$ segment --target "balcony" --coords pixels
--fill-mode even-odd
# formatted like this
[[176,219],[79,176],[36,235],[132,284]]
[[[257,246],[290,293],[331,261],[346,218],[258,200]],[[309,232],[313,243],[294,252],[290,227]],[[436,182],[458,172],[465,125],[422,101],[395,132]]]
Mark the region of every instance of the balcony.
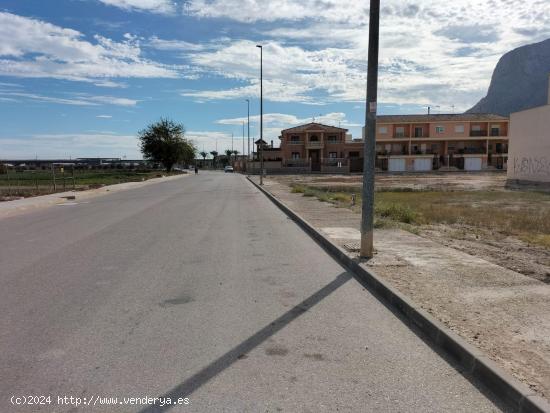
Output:
[[310,141],[306,143],[306,148],[309,149],[320,149],[324,148],[324,143],[320,141]]
[[297,141],[290,141],[288,142],[290,146],[291,145],[303,145],[304,143],[303,141],[299,140]]
[[486,130],[482,130],[478,131],[471,130],[470,133],[470,137],[487,137],[488,135]]

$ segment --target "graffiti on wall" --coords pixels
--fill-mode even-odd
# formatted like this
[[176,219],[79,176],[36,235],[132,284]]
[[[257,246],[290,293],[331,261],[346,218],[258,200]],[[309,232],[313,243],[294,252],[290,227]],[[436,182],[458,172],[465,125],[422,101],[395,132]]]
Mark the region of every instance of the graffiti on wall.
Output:
[[543,157],[515,157],[513,160],[513,171],[515,175],[529,176],[534,177],[550,177],[550,159]]

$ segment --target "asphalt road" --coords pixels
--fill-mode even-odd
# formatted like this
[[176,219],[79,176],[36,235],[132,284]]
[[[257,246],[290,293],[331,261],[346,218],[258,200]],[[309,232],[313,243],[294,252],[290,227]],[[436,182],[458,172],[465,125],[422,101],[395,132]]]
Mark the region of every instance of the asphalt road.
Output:
[[[132,412],[172,411],[191,412],[325,412],[339,411],[362,412],[473,412],[500,411],[489,398],[405,326],[242,176],[236,174],[202,173],[180,179],[41,210],[0,221],[0,411],[103,412],[115,411]],[[51,396],[50,404],[40,405],[14,406],[9,400],[13,396]],[[125,397],[163,397],[154,408],[130,403]],[[57,397],[69,396],[97,405],[76,407]],[[160,406],[169,399],[188,398],[189,404]],[[118,397],[116,406],[100,405],[104,397]]]

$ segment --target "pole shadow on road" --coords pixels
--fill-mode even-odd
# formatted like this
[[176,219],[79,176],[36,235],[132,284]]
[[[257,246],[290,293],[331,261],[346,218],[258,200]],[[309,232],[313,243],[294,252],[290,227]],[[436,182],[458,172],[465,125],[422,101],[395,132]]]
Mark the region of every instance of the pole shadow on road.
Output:
[[[187,397],[211,379],[222,372],[240,359],[242,355],[248,353],[303,314],[318,303],[342,286],[352,278],[351,273],[345,272],[340,274],[331,282],[275,320],[238,345],[168,392],[158,397],[166,399],[169,398],[173,400]],[[175,406],[169,405],[160,406],[154,405],[149,405],[138,413],[159,413],[164,412]]]

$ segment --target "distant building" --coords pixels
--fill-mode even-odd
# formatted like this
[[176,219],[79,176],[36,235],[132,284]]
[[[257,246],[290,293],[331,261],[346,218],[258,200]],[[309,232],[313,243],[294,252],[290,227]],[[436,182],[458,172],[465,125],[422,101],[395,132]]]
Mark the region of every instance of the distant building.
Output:
[[550,118],[550,80],[549,78],[548,93],[548,101],[546,105],[510,114],[510,135],[513,140],[510,146],[510,159],[507,172],[507,184],[511,186],[526,185],[550,188],[550,130],[547,123]]
[[[502,169],[506,168],[508,145],[508,118],[491,114],[437,114],[433,115],[385,115],[377,117],[376,148],[376,164],[379,169],[396,172],[407,171],[429,171],[435,169],[451,170],[456,169],[471,170]],[[346,129],[315,123],[310,123],[283,130],[280,137],[281,142],[280,149],[284,167],[308,168],[312,171],[329,172],[362,172],[363,162],[363,139],[351,140]]]

